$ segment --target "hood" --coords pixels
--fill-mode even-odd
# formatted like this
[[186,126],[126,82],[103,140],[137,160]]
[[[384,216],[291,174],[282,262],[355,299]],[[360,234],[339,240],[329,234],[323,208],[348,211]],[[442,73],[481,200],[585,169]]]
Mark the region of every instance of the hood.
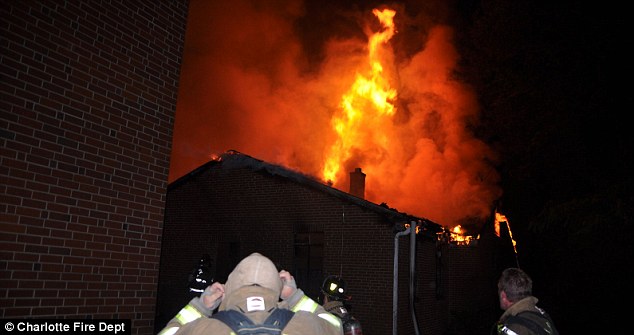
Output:
[[225,284],[225,295],[231,295],[232,292],[242,287],[256,284],[263,287],[273,290],[279,296],[283,285],[276,267],[272,261],[266,257],[258,253],[253,253],[241,261],[230,274]]

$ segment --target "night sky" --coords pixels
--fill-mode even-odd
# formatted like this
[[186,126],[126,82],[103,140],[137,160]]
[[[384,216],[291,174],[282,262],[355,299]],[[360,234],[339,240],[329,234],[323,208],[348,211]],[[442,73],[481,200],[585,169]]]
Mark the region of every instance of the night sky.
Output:
[[[343,96],[367,58],[367,37],[382,29],[372,9],[394,8],[396,31],[381,57],[389,84],[398,91],[393,120],[364,124],[376,132],[362,138],[342,170],[345,174],[360,165],[367,174],[366,199],[449,226],[461,224],[476,230],[494,207],[507,216],[517,243],[519,265],[535,278],[534,293],[554,319],[562,334],[599,332],[606,328],[622,329],[614,305],[630,298],[632,241],[632,138],[629,122],[632,105],[632,55],[625,8],[596,4],[543,1],[399,1],[386,3],[371,1],[237,1],[225,2],[190,0],[190,10],[175,125],[170,181],[175,180],[220,153],[234,149],[251,156],[320,177],[320,167],[334,138],[331,123]],[[376,141],[379,129],[391,141]],[[340,182],[333,186],[348,190]]]

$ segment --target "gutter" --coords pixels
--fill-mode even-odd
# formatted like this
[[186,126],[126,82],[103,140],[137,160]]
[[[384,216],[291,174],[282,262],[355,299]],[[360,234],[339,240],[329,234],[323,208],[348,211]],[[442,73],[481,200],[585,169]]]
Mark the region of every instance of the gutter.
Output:
[[394,278],[393,287],[393,309],[392,334],[397,335],[398,295],[398,261],[399,237],[410,234],[410,259],[409,302],[416,335],[420,334],[414,306],[414,292],[415,270],[416,240],[416,229],[417,225],[415,221],[411,221],[410,227],[403,231],[396,233],[394,239],[394,257],[393,274]]

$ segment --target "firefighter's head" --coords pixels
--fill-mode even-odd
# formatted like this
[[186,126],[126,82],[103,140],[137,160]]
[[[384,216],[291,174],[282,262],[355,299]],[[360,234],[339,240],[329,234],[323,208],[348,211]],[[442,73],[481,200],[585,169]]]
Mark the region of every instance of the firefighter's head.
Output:
[[251,286],[255,285],[269,289],[274,292],[279,297],[283,284],[280,278],[279,273],[274,263],[268,258],[259,253],[255,252],[244,258],[234,269],[229,275],[225,285],[225,294],[228,296],[234,291],[242,287]]
[[348,300],[351,298],[346,293],[347,286],[345,282],[340,276],[331,275],[326,277],[322,284],[321,290],[330,300],[334,300],[341,301]]

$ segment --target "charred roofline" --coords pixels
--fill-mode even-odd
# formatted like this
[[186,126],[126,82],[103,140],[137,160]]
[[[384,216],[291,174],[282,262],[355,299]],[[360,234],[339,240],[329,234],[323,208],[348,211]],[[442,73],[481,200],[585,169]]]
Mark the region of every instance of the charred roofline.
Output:
[[379,205],[361,198],[357,197],[328,185],[314,177],[288,168],[280,165],[269,163],[234,150],[228,150],[217,158],[206,163],[195,169],[168,185],[168,190],[176,188],[190,179],[211,167],[221,163],[223,168],[231,169],[248,168],[255,172],[266,173],[273,176],[278,176],[318,190],[370,210],[379,214],[386,218],[394,224],[395,232],[405,230],[404,225],[413,222],[417,222],[423,232],[427,235],[434,235],[438,232],[442,231],[442,226],[430,220],[403,213],[391,208],[384,203]]

